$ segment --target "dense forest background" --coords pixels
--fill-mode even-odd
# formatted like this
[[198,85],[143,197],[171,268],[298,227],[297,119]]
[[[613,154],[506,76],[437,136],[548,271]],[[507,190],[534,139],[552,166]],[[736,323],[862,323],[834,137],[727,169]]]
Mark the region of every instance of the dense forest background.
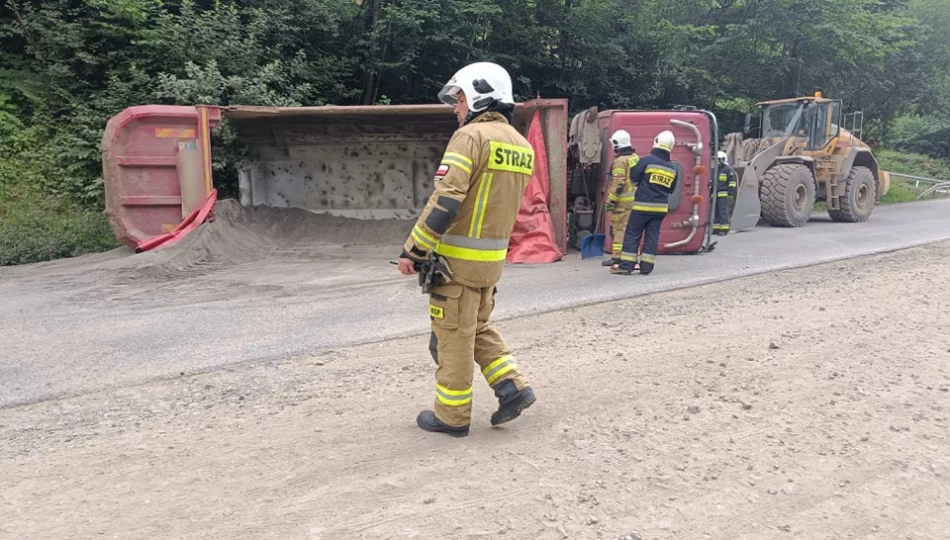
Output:
[[[511,70],[519,97],[568,97],[574,112],[585,107],[649,108],[688,104],[715,110],[727,131],[741,127],[741,117],[754,101],[822,92],[845,101],[845,109],[865,111],[864,139],[874,138],[883,148],[926,155],[914,161],[932,175],[948,172],[938,159],[950,153],[950,0],[129,0],[0,0],[0,264],[39,260],[110,247],[116,244],[102,214],[103,192],[99,143],[106,120],[128,106],[142,103],[302,105],[434,102],[437,90],[456,69],[469,62],[490,58]],[[227,152],[216,153],[215,172],[227,171]]]

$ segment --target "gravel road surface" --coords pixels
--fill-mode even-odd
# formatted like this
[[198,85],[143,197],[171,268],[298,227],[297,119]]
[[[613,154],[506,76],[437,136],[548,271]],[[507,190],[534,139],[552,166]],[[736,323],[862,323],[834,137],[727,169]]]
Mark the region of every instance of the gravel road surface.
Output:
[[[322,248],[297,245],[250,262],[200,261],[176,274],[146,272],[137,267],[160,255],[146,254],[131,257],[118,252],[25,267],[0,269],[0,407],[203,371],[211,368],[308,354],[428,331],[426,301],[413,278],[404,278],[387,262],[397,254],[352,249],[346,259],[326,257]],[[862,224],[837,224],[820,215],[801,230],[764,227],[723,238],[714,252],[704,255],[660,257],[656,272],[647,278],[610,276],[597,260],[580,261],[576,255],[556,264],[535,267],[509,266],[501,284],[496,318],[502,319],[650,293],[768,271],[907,247],[950,238],[950,200],[877,207],[870,221]],[[280,235],[317,235],[291,223],[281,222]],[[355,238],[381,234],[377,229],[352,233]],[[245,236],[231,235],[229,245],[245,242]]]
[[[112,539],[346,540],[367,539],[705,539],[942,539],[950,538],[950,311],[950,241],[892,253],[767,274],[603,304],[515,318],[500,325],[537,392],[538,403],[503,429],[488,426],[493,400],[485,382],[476,380],[473,431],[465,440],[420,431],[414,415],[433,401],[433,366],[423,337],[338,348],[333,352],[235,365],[212,371],[0,409],[0,538],[23,540]],[[174,311],[146,302],[135,310],[118,291],[70,308],[75,320],[53,319],[44,329],[47,339],[70,334],[112,302],[118,312],[143,314],[144,319],[107,328],[98,321],[84,340],[45,344],[41,334],[30,341],[44,352],[28,358],[34,365],[74,358],[55,385],[65,390],[67,368],[95,367],[118,383],[122,371],[159,359],[165,373],[176,361],[190,368],[211,362],[176,360],[167,351],[186,348],[163,337],[162,322],[174,321],[182,336],[219,329],[237,319],[194,322],[211,313],[251,313],[256,303],[246,292],[210,305],[185,303],[198,280],[179,292],[182,305]],[[263,316],[242,323],[234,334],[192,349],[209,356],[217,346],[234,355],[257,341],[268,354],[281,352],[261,336],[261,327],[308,344],[321,327],[313,306],[295,307],[275,289]],[[783,231],[764,231],[736,238],[706,258],[660,260],[658,279],[614,278],[631,294],[680,279],[687,263],[711,273],[756,266],[748,245],[760,242],[760,258],[780,256]],[[551,269],[537,272],[579,284],[602,275],[573,262],[576,279]],[[837,231],[814,225],[815,245],[843,250]],[[133,335],[153,335],[151,347],[131,357]],[[365,313],[397,302],[398,298],[350,306]],[[519,277],[508,283],[507,313],[523,307],[513,297]],[[541,279],[556,303],[571,295]],[[885,225],[894,214],[880,212],[876,222]],[[41,356],[59,347],[67,349],[53,359]],[[409,299],[411,288],[389,284]]]

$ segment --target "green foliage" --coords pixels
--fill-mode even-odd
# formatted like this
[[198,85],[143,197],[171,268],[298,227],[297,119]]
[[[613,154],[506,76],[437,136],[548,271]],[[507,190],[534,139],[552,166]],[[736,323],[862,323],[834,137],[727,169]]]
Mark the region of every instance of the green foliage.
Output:
[[[11,192],[10,170],[31,178],[29,199],[38,214],[54,202],[100,215],[104,201],[99,143],[107,120],[128,106],[148,103],[293,105],[416,103],[433,102],[440,86],[463,64],[482,59],[500,62],[512,72],[517,98],[567,97],[573,112],[586,108],[663,108],[686,103],[716,111],[725,132],[741,129],[742,117],[756,101],[807,94],[819,90],[865,112],[867,134],[894,148],[946,156],[950,105],[950,0],[469,0],[464,2],[429,0],[0,0],[0,148],[7,173],[0,188]],[[235,194],[236,175],[246,155],[226,121],[214,136],[214,175],[222,195]]]
[[[101,251],[119,246],[102,212],[85,209],[78,204],[64,199],[47,197],[31,186],[18,186],[16,190],[5,184],[0,190],[0,266],[37,262]],[[10,164],[4,160],[0,165],[0,180],[5,182],[8,178]]]
[[950,181],[950,160],[944,159],[936,159],[925,155],[887,150],[882,150],[875,153],[880,168],[887,171],[923,177],[932,178]]
[[[882,204],[889,204],[916,201],[921,193],[932,185],[923,183],[916,187],[913,180],[893,175],[898,173],[921,177],[950,180],[950,160],[942,159],[935,159],[926,155],[886,150],[882,150],[875,154],[881,169],[891,172],[891,186],[882,199]],[[940,195],[935,195],[927,198],[943,197]]]
[[49,195],[48,178],[57,172],[46,157],[31,150],[37,148],[40,131],[33,129],[25,129],[20,122],[6,113],[0,112],[0,265],[21,264],[77,255],[117,247],[117,242],[102,212],[83,208],[76,200]]

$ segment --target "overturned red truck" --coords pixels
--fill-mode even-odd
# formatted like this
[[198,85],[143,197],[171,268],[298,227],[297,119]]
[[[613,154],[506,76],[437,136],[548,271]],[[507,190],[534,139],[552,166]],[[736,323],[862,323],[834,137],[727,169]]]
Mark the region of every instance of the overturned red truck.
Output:
[[[457,126],[453,112],[441,105],[283,107],[146,105],[128,108],[109,120],[101,145],[106,194],[106,212],[118,240],[139,251],[170,244],[200,224],[215,201],[210,132],[226,118],[250,157],[239,173],[240,203],[246,206],[290,207],[356,219],[415,219],[432,190],[432,179],[445,145]],[[711,231],[710,216],[718,130],[712,113],[689,109],[633,111],[584,111],[569,121],[567,99],[537,99],[518,104],[513,124],[531,141],[539,157],[512,240],[509,262],[551,262],[579,247],[583,238],[592,234],[610,234],[609,219],[602,210],[609,165],[615,156],[607,140],[616,128],[629,131],[638,154],[647,154],[657,133],[669,128],[678,140],[673,156],[681,171],[660,236],[660,253],[694,253],[708,249]]]

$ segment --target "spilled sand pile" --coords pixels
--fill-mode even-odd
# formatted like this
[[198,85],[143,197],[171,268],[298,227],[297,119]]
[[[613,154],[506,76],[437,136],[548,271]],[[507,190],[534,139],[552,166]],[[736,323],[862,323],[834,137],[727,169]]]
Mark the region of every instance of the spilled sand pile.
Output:
[[214,221],[202,225],[174,246],[129,257],[136,275],[160,278],[198,272],[269,258],[321,258],[396,257],[415,220],[364,220],[317,214],[300,209],[259,206],[251,208],[242,207],[237,201],[229,199],[217,202]]

